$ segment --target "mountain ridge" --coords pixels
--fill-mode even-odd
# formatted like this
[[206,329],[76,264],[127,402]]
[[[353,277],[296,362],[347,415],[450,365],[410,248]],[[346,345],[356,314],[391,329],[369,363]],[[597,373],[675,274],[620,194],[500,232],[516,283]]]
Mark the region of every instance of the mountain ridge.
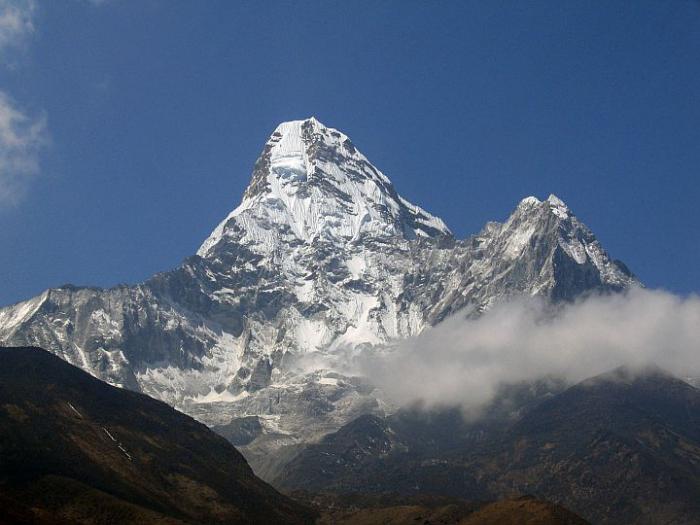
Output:
[[571,301],[585,294],[620,291],[639,283],[625,265],[611,259],[592,233],[556,196],[543,201],[532,197],[523,199],[504,223],[487,223],[480,233],[464,239],[456,239],[442,221],[400,197],[387,177],[363,156],[346,135],[310,119],[281,124],[265,144],[240,205],[217,226],[198,252],[173,270],[159,273],[142,283],[105,289],[73,286],[48,290],[33,299],[0,309],[0,343],[40,346],[110,383],[154,396],[210,425],[228,425],[240,417],[256,417],[262,432],[243,450],[249,457],[316,439],[362,413],[384,414],[393,410],[380,391],[348,369],[358,352],[377,352],[467,309],[478,314],[497,302],[518,295],[536,295],[553,302]]
[[516,418],[499,416],[498,410],[487,410],[485,419],[464,420],[459,410],[398,413],[386,418],[362,416],[301,450],[278,474],[274,484],[288,491],[325,491],[336,494],[375,493],[421,494],[472,500],[507,497],[516,494],[529,494],[562,505],[593,523],[696,523],[700,507],[700,390],[656,367],[637,369],[622,367],[566,387],[532,397],[505,396],[506,404],[518,408]]

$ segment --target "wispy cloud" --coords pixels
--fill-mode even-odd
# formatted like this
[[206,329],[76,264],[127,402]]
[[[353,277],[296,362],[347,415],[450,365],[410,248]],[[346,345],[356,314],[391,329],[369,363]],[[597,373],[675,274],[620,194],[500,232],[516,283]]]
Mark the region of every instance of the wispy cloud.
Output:
[[547,376],[557,376],[573,382],[610,370],[620,365],[639,366],[654,363],[681,377],[700,377],[700,297],[682,298],[666,292],[635,289],[623,294],[591,298],[566,307],[554,314],[542,303],[532,300],[516,300],[497,306],[477,320],[466,320],[457,316],[400,345],[389,356],[369,358],[361,368],[399,404],[422,402],[432,405],[461,405],[467,409],[477,408],[491,400],[500,384],[534,380]]
[[18,107],[8,94],[0,91],[0,204],[5,205],[17,203],[26,190],[30,181],[39,171],[39,157],[42,149],[48,141],[48,135],[46,119],[45,115],[31,116]]
[[22,50],[26,44],[28,39],[35,31],[34,19],[36,12],[36,2],[33,0],[0,0],[0,55],[3,65],[13,65],[14,53]]
[[[37,116],[31,114],[19,106],[10,94],[0,88],[0,206],[15,205],[27,191],[29,182],[39,173],[39,163],[41,151],[48,141],[48,134],[46,117],[43,113]],[[34,20],[36,15],[37,6],[35,0],[0,0],[0,66],[12,69],[23,54],[28,41],[35,32]]]

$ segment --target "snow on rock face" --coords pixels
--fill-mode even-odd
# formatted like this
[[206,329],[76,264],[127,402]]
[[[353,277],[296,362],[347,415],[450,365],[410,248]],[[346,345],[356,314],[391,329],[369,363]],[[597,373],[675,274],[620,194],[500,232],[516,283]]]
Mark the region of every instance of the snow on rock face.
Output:
[[0,343],[42,346],[103,380],[160,398],[210,425],[223,425],[238,417],[258,416],[264,432],[244,450],[254,462],[278,447],[317,438],[362,413],[381,413],[388,409],[380,393],[356,377],[350,365],[357,351],[379,351],[401,339],[417,334],[463,308],[479,313],[501,299],[520,294],[537,295],[556,301],[570,300],[585,292],[621,290],[637,282],[623,264],[611,260],[594,236],[558,197],[523,199],[504,223],[489,222],[479,234],[464,240],[455,240],[443,222],[398,195],[391,182],[360,153],[347,136],[312,119],[282,123],[266,142],[240,204],[219,224],[195,255],[174,270],[156,275],[142,284],[108,289],[65,287],[48,291],[29,301],[0,309]]
[[269,254],[280,242],[355,241],[363,237],[384,239],[398,236],[403,238],[449,236],[450,232],[442,221],[403,199],[397,194],[388,178],[373,166],[355,147],[347,136],[311,118],[303,121],[286,122],[278,126],[268,141],[256,166],[252,181],[241,203],[214,231],[199,249],[198,254],[203,257],[212,256],[216,245],[226,236],[235,237],[259,253]]
[[551,212],[563,219],[567,219],[568,217],[569,210],[565,203],[555,195],[552,194],[548,197],[547,202],[550,206]]

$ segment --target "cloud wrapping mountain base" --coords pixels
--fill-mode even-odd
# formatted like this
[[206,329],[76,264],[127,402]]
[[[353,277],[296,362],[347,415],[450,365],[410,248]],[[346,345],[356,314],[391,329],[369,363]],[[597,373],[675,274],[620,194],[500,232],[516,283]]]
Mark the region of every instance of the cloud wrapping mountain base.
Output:
[[534,380],[547,376],[554,376],[575,382],[622,365],[638,368],[653,363],[683,378],[700,377],[700,296],[683,298],[667,292],[634,288],[625,293],[593,296],[554,310],[543,301],[536,299],[517,299],[497,305],[477,319],[466,319],[458,314],[418,336],[404,341],[386,357],[365,357],[361,366],[363,372],[384,389],[391,399],[401,405],[424,402],[427,406],[460,405],[468,412],[490,402],[500,385]]

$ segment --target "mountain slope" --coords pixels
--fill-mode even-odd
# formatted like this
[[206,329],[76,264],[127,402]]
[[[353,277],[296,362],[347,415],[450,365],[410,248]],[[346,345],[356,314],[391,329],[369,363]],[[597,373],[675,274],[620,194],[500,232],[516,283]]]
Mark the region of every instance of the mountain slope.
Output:
[[272,134],[254,168],[252,179],[240,205],[220,224],[198,250],[198,255],[205,258],[230,251],[230,240],[249,246],[256,253],[270,255],[282,244],[313,243],[321,241],[350,242],[364,239],[381,241],[390,238],[405,238],[451,236],[450,232],[442,221],[400,197],[387,177],[374,167],[355,147],[347,136],[310,118],[304,121],[284,122]]
[[515,458],[499,481],[499,485],[531,490],[535,494],[544,494],[596,522],[605,523],[697,523],[700,515],[700,391],[656,368],[640,373],[622,369],[590,379],[543,403],[514,426],[509,442],[511,456]]
[[457,241],[441,220],[400,197],[391,182],[363,156],[347,136],[312,119],[282,123],[266,142],[242,201],[205,240],[197,254],[172,271],[161,273],[141,284],[108,289],[65,287],[52,289],[26,302],[0,309],[0,343],[41,346],[103,380],[159,398],[210,425],[236,425],[236,418],[256,417],[260,431],[244,448],[249,458],[266,456],[267,452],[317,439],[363,413],[384,414],[392,409],[377,390],[356,375],[351,365],[357,352],[379,350],[418,333],[462,309],[475,314],[512,295],[537,295],[552,301],[567,301],[587,293],[619,291],[638,282],[623,264],[611,259],[587,227],[556,197],[524,199],[503,224],[489,223],[478,235]]
[[326,515],[319,521],[319,525],[403,525],[409,523],[455,525],[587,525],[586,521],[559,506],[529,497],[520,497],[491,503],[471,504],[457,502],[428,505],[416,502],[390,506],[371,506],[359,509],[339,509]]
[[149,397],[107,385],[45,351],[34,348],[3,348],[0,352],[0,492],[3,499],[3,510],[12,511],[18,520],[24,517],[48,523],[92,523],[96,522],[142,523],[306,523],[314,521],[311,512],[283,496],[255,477],[242,456],[223,439],[192,419]]
[[[691,386],[656,369],[635,372],[620,369],[586,381],[532,405],[514,422],[502,421],[500,428],[491,426],[480,439],[472,431],[485,429],[477,422],[451,423],[440,417],[428,420],[430,414],[412,424],[367,416],[346,425],[317,444],[309,446],[287,465],[276,482],[287,490],[355,492],[391,492],[432,494],[469,499],[493,499],[515,494],[530,494],[561,504],[594,523],[697,523],[700,515],[700,391]],[[431,425],[435,442],[416,441],[416,436],[427,436]],[[447,441],[439,437],[449,424],[454,435]]]

